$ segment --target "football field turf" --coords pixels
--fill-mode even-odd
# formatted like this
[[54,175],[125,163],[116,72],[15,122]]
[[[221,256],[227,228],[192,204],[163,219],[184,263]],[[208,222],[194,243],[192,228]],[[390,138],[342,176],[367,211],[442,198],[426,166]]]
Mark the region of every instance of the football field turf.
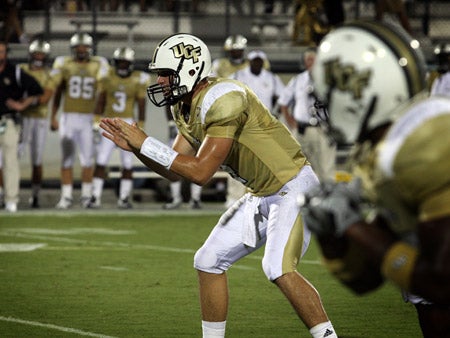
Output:
[[[201,245],[220,214],[179,214],[175,215],[119,213],[109,214],[54,214],[0,215],[0,337],[152,337],[156,338],[201,337],[200,316],[196,273],[192,266],[194,253]],[[298,269],[314,284],[320,293],[325,307],[340,337],[355,338],[364,337],[379,338],[406,337],[421,337],[413,306],[404,303],[398,290],[388,284],[364,297],[356,296],[339,284],[321,264],[314,240]],[[261,269],[262,249],[234,265],[229,272],[230,304],[226,337],[247,338],[275,338],[310,337],[309,332],[297,318],[291,307],[274,285],[268,282]]]

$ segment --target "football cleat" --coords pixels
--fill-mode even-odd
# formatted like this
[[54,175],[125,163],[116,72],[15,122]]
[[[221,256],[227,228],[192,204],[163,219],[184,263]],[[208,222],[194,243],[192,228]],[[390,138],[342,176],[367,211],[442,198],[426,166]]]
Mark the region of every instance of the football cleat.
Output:
[[194,209],[202,209],[202,208],[201,204],[199,200],[191,200],[190,203],[191,208]]
[[164,204],[163,207],[163,209],[168,210],[172,210],[180,208],[182,204],[182,201],[175,201],[173,202]]
[[31,208],[40,208],[38,196],[31,196],[29,200],[29,204]]
[[133,208],[132,204],[130,202],[128,197],[121,199],[118,200],[117,205],[119,209],[129,209]]
[[55,205],[56,209],[68,209],[72,206],[73,200],[71,198],[63,197],[62,197],[58,203]]
[[101,204],[99,199],[98,199],[94,196],[92,196],[89,200],[86,206],[86,208],[91,209],[97,209],[101,207]]

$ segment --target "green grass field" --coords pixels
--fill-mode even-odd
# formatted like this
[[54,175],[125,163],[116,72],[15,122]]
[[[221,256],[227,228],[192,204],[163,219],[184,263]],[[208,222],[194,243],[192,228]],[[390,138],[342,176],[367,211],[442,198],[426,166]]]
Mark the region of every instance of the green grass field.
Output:
[[[201,337],[196,271],[192,267],[193,256],[217,220],[218,215],[136,215],[125,213],[109,215],[26,215],[0,216],[0,337],[77,337],[81,336],[100,337]],[[332,278],[321,264],[316,244],[313,242],[298,269],[316,286],[321,295],[324,305],[340,337],[354,338],[365,337],[421,337],[415,312],[411,305],[404,303],[398,290],[388,284],[365,297],[355,296]],[[309,332],[297,318],[290,306],[275,286],[267,281],[260,267],[262,254],[262,249],[237,264],[229,271],[230,307],[226,337],[253,338],[269,337],[273,338],[310,337]]]

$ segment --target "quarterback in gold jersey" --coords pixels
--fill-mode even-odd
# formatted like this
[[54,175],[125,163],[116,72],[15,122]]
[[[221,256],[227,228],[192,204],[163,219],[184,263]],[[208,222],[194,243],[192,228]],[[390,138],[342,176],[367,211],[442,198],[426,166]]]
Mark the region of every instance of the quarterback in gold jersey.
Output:
[[228,307],[228,292],[226,271],[237,261],[265,245],[262,267],[268,279],[276,285],[288,299],[313,337],[337,337],[333,327],[326,314],[317,291],[297,270],[297,265],[309,244],[310,232],[303,224],[296,202],[297,195],[317,185],[318,180],[297,142],[284,125],[276,119],[249,88],[240,82],[229,79],[210,78],[211,58],[207,46],[197,37],[187,34],[175,34],[161,41],[154,53],[149,69],[157,78],[156,83],[147,88],[150,99],[156,106],[170,105],[173,117],[179,131],[172,148],[145,133],[135,124],[131,125],[118,118],[102,120],[101,127],[107,131],[103,135],[124,149],[131,151],[147,166],[170,180],[185,178],[202,186],[211,179],[215,172],[221,168],[247,187],[248,192],[224,213],[201,248],[195,254],[194,263],[199,279],[203,337],[224,337]]
[[44,90],[44,94],[39,98],[39,105],[29,107],[22,113],[23,117],[22,136],[21,142],[19,150],[20,155],[25,149],[24,148],[29,146],[32,168],[32,195],[30,198],[30,206],[34,208],[39,208],[39,194],[42,182],[43,171],[42,164],[44,150],[47,134],[49,129],[48,112],[48,104],[54,93],[55,86],[50,74],[50,70],[46,65],[46,61],[50,54],[50,45],[47,41],[33,40],[29,46],[29,63],[19,64],[23,70],[35,78]]
[[[113,54],[113,67],[111,67],[107,77],[100,82],[99,91],[100,92],[95,114],[111,118],[120,118],[129,123],[137,121],[138,125],[143,128],[145,121],[146,89],[150,83],[150,74],[140,71],[134,70],[135,54],[134,50],[128,47],[120,47],[115,50]],[[106,138],[101,138],[100,142],[97,146],[96,164],[94,172],[92,196],[87,208],[99,208],[101,205],[101,198],[104,182],[106,175],[106,166],[116,145]],[[122,166],[122,176],[120,182],[118,207],[127,209],[131,207],[130,195],[132,187],[132,170],[134,157],[132,153],[121,150],[120,155]],[[135,104],[137,107],[137,116],[135,116]]]
[[328,34],[321,43],[312,75],[316,94],[328,104],[329,114],[328,127],[346,143],[355,143],[355,148],[348,162],[354,178],[350,183],[324,183],[302,196],[302,209],[306,224],[318,237],[328,268],[342,282],[357,293],[364,293],[375,289],[386,279],[401,288],[405,299],[415,305],[424,337],[448,337],[450,330],[450,220],[450,144],[448,134],[450,127],[450,99],[442,97],[428,97],[425,82],[424,61],[417,42],[396,28],[371,22],[352,22]]
[[[77,146],[78,154],[82,169],[81,176],[81,205],[86,208],[90,198],[92,187],[94,144],[92,125],[99,81],[106,75],[109,68],[108,61],[103,57],[91,55],[93,44],[92,37],[85,33],[77,33],[70,39],[70,45],[73,55],[57,57],[54,61],[52,75],[57,85],[52,109],[51,126],[52,130],[59,130],[62,152],[61,179],[61,197],[55,208],[66,209],[72,205],[73,183],[73,165]],[[57,118],[62,96],[64,97],[60,122]]]

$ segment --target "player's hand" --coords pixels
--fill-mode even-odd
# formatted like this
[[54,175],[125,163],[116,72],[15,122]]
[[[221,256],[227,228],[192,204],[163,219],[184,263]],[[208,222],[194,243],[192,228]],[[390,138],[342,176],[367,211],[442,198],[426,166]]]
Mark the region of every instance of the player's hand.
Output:
[[57,131],[59,128],[59,122],[57,118],[51,118],[50,126],[50,130],[53,131]]
[[326,182],[315,187],[305,194],[299,197],[299,203],[305,223],[312,232],[319,236],[330,235],[342,236],[349,226],[363,220],[363,217],[360,205],[362,201],[360,191],[360,180],[355,180],[349,183],[342,182],[338,183]]
[[141,149],[142,144],[147,137],[144,131],[139,128],[136,123],[130,124],[118,118],[110,119],[106,118],[101,120],[100,127],[105,130],[102,135],[114,142],[118,146],[123,149],[129,151],[137,151]]

